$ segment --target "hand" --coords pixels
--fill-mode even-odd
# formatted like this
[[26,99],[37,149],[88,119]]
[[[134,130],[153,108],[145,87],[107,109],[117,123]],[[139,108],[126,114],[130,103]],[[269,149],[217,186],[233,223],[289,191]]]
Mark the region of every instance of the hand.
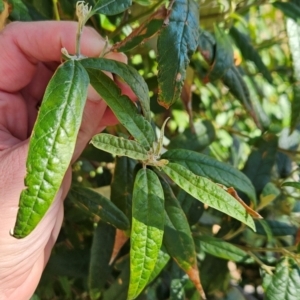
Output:
[[[25,166],[28,149],[28,142],[38,111],[47,84],[61,60],[61,48],[65,47],[70,54],[75,53],[75,39],[77,27],[76,22],[52,22],[10,23],[0,34],[0,217],[0,299],[29,299],[34,292],[60,230],[63,218],[63,201],[69,189],[71,180],[71,169],[68,170],[57,196],[49,210],[35,230],[27,237],[19,240],[9,235],[9,230],[14,227],[18,208],[19,196],[24,187],[24,179],[26,172]],[[96,92],[90,88],[81,126],[74,154],[73,161],[79,156],[92,136],[108,125],[116,122],[115,118]],[[99,56],[106,42],[92,28],[84,28],[81,45],[81,53],[86,56],[95,57]],[[124,62],[128,61],[123,54],[111,54],[110,58]],[[129,91],[123,86],[121,91],[130,95]]]

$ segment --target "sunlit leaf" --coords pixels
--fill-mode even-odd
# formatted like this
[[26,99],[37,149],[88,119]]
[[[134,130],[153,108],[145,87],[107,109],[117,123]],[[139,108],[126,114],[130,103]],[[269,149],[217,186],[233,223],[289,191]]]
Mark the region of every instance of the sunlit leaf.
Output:
[[112,79],[111,79],[101,71],[96,69],[89,68],[87,67],[86,69],[89,75],[91,84],[104,100],[107,104],[112,110],[120,122],[132,135],[140,144],[148,150],[150,149],[155,139],[154,131],[150,123],[143,116],[139,114],[137,108],[130,99],[126,96],[121,94],[121,90]]
[[18,238],[22,238],[29,234],[36,226],[43,217],[50,206],[56,195],[71,161],[75,147],[78,132],[80,127],[87,94],[87,89],[89,82],[88,75],[81,65],[76,61],[67,61],[58,68],[49,83],[45,92],[43,100],[30,140],[28,157],[27,158],[27,174],[25,180],[26,189],[21,192],[18,215],[13,235]]
[[283,299],[288,300],[296,300],[299,298],[300,288],[300,283],[299,268],[296,261],[292,258],[284,257],[278,262],[274,275],[265,274],[263,282],[263,286],[265,290],[265,300],[281,300]]
[[179,149],[177,150],[170,150],[166,152],[161,157],[169,160],[169,161],[178,163],[188,169],[196,175],[203,176],[212,180],[217,183],[220,183],[228,187],[232,186],[242,191],[246,194],[255,202],[256,200],[255,190],[250,180],[242,173],[228,164],[223,163],[216,160],[206,155],[192,151]]
[[141,105],[143,113],[146,119],[150,121],[151,120],[150,103],[148,86],[143,78],[136,69],[124,63],[109,59],[103,58],[87,58],[80,61],[83,66],[88,69],[102,70],[105,71],[110,72],[117,75],[123,79],[128,85],[136,95]]
[[163,236],[165,219],[164,210],[164,194],[159,180],[156,174],[152,171],[148,169],[140,169],[137,174],[135,180],[133,193],[132,216],[131,244],[130,255],[130,282],[129,286],[128,299],[135,299],[146,286],[153,271],[158,257],[162,242]]
[[91,143],[97,148],[119,156],[126,156],[134,159],[141,160],[147,160],[147,151],[140,145],[136,142],[132,140],[128,140],[123,138],[114,136],[109,134],[102,133],[97,135],[92,138]]
[[170,163],[162,167],[163,171],[178,185],[197,199],[206,204],[218,210],[223,212],[236,219],[246,224],[251,228],[255,230],[254,220],[249,216],[243,206],[227,193],[220,187],[208,179],[196,175],[184,167],[178,164],[174,163]]
[[[287,32],[292,59],[294,83],[293,84],[293,95],[291,111],[291,121],[290,130],[293,131],[300,122],[300,83],[299,85],[300,77],[300,51],[299,47],[300,43],[300,27],[298,23],[291,19],[288,19],[286,23]],[[282,4],[296,5],[292,3],[284,3]],[[300,9],[297,5],[299,12]],[[298,14],[297,18],[300,16]]]

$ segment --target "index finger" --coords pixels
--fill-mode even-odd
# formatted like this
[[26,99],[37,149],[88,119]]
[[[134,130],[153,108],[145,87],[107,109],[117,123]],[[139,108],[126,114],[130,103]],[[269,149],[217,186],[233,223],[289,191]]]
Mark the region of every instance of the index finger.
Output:
[[[70,54],[75,53],[76,34],[77,28],[77,23],[69,21],[42,21],[40,22],[30,22],[26,23],[18,22],[14,22],[8,25],[0,34],[0,73],[5,75],[1,77],[0,86],[0,90],[8,92],[16,92],[28,85],[34,75],[39,62],[50,62],[54,61],[61,62],[61,48],[65,47]],[[85,27],[82,34],[81,43],[81,53],[86,56],[93,57],[99,56],[106,42],[93,28]]]

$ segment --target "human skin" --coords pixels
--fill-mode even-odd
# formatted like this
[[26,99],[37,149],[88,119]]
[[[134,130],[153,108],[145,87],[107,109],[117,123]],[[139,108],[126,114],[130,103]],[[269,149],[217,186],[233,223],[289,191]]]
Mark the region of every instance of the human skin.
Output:
[[[46,21],[25,23],[15,22],[8,25],[0,34],[0,300],[13,299],[26,300],[31,297],[40,279],[43,270],[48,260],[53,246],[57,238],[63,219],[63,201],[69,189],[71,181],[71,168],[68,169],[60,189],[51,207],[33,232],[28,236],[22,239],[17,239],[9,235],[9,231],[14,227],[18,208],[19,196],[24,187],[24,179],[26,172],[26,161],[29,139],[46,86],[56,68],[61,62],[61,48],[65,47],[70,54],[75,52],[75,39],[77,27],[77,22],[64,22]],[[82,124],[79,132],[74,154],[73,161],[77,159],[94,134],[101,131],[105,126],[115,123],[116,119],[106,105],[92,88],[89,88],[88,97],[83,116]],[[93,28],[84,28],[81,43],[81,53],[86,56],[93,57],[99,56],[105,44],[105,42]],[[127,62],[126,55],[113,53],[108,57],[123,62]],[[124,84],[118,83],[124,93],[132,97],[132,92]]]

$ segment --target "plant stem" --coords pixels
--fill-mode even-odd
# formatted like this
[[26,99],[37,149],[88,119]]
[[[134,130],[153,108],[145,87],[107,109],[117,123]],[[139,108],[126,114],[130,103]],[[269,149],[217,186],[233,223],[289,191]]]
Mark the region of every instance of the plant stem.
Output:
[[275,268],[276,267],[269,266],[265,264],[255,255],[250,251],[247,252],[249,256],[250,256],[259,264],[261,268],[265,270],[269,275],[273,275],[273,271]]
[[60,17],[58,9],[58,0],[52,0],[53,4],[53,8],[55,19],[55,20],[59,21],[60,19]]
[[80,22],[78,22],[78,27],[76,35],[76,44],[75,48],[76,56],[79,57],[80,57],[80,44],[81,40],[82,28]]

